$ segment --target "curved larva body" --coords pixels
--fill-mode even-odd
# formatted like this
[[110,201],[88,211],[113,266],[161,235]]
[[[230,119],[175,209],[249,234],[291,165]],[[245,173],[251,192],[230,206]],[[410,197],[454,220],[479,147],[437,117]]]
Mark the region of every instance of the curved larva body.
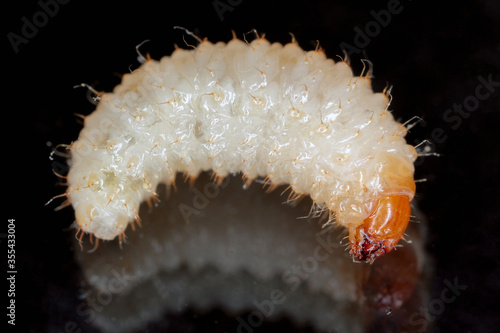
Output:
[[71,168],[68,178],[69,186],[67,194],[75,210],[77,222],[81,229],[103,239],[111,239],[123,233],[129,223],[136,219],[140,203],[152,197],[159,183],[171,183],[179,171],[193,178],[203,171],[213,170],[219,179],[240,171],[249,182],[258,177],[266,177],[271,185],[289,184],[295,193],[309,195],[318,204],[335,213],[336,221],[350,230],[360,226],[375,208],[377,201],[386,195],[402,195],[412,199],[414,194],[413,165],[416,155],[414,148],[405,142],[406,128],[395,121],[388,109],[388,97],[381,93],[372,93],[370,78],[354,77],[351,68],[344,62],[335,63],[320,51],[305,52],[293,42],[284,46],[260,38],[249,44],[235,39],[226,44],[203,42],[194,50],[177,49],[171,56],[157,61],[149,60],[131,74],[124,75],[122,83],[111,93],[103,94],[95,112],[85,118],[85,125],[78,140],[71,145]]

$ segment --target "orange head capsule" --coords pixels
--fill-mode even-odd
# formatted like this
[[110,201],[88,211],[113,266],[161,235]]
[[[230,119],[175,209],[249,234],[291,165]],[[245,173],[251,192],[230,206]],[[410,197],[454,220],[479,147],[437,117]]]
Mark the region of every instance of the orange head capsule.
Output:
[[367,262],[371,262],[382,255],[391,251],[402,238],[408,224],[411,212],[410,199],[405,195],[388,195],[379,199],[373,212],[364,220],[363,224],[357,227],[352,227],[349,231],[349,236],[351,247],[350,254],[360,261]]

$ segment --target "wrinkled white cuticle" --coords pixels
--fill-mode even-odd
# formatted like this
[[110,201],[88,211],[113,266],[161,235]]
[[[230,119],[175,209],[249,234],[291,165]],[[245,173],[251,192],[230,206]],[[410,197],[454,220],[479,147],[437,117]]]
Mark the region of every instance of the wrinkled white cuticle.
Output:
[[322,51],[304,51],[295,43],[283,45],[260,38],[250,43],[234,39],[226,44],[203,41],[194,50],[177,49],[173,54],[158,61],[149,60],[132,73],[124,75],[122,83],[111,93],[102,94],[96,110],[88,116],[78,139],[71,146],[71,168],[69,173],[67,194],[75,210],[77,223],[83,230],[103,239],[112,239],[122,233],[130,222],[136,220],[140,203],[152,197],[158,184],[172,182],[179,171],[195,178],[202,171],[213,170],[220,178],[240,171],[248,181],[264,176],[273,185],[290,184],[295,193],[309,195],[319,205],[335,213],[336,221],[344,226],[359,225],[369,214],[375,198],[388,189],[387,181],[381,176],[381,169],[389,154],[412,175],[415,150],[404,140],[405,128],[395,121],[388,108],[388,97],[382,93],[373,93],[369,77],[355,77],[347,63],[329,60]]

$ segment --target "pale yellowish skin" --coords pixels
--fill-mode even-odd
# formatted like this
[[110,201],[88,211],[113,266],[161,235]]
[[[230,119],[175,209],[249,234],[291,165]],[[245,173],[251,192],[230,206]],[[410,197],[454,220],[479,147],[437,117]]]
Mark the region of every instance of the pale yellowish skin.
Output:
[[[389,109],[389,97],[384,93],[373,93],[369,76],[356,77],[347,63],[332,61],[320,50],[306,52],[294,43],[282,45],[261,38],[250,43],[235,39],[226,44],[203,41],[193,50],[178,49],[171,55],[156,61],[149,59],[135,71],[123,77],[122,83],[109,93],[99,95],[100,101],[95,111],[85,118],[85,123],[78,139],[71,144],[71,164],[66,195],[75,210],[76,224],[81,231],[102,239],[122,238],[128,225],[140,220],[138,214],[141,203],[156,198],[156,189],[159,184],[175,185],[176,174],[181,173],[193,180],[202,172],[212,170],[216,183],[232,174],[241,173],[248,184],[261,177],[271,189],[281,185],[290,185],[292,196],[309,195],[318,208],[331,211],[331,221],[349,229],[353,254],[360,260],[372,260],[376,255],[358,255],[365,238],[355,235],[363,232],[367,238],[389,250],[388,240],[400,238],[399,230],[408,223],[398,212],[406,211],[415,192],[413,177],[415,150],[405,142],[406,127],[396,122]],[[408,206],[401,203],[398,197],[407,198]]]

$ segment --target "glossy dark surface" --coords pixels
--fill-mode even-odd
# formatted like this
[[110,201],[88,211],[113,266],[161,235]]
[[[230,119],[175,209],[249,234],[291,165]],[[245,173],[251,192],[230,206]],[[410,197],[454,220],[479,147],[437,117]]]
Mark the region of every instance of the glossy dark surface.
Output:
[[[390,110],[402,123],[416,116],[421,118],[408,133],[409,142],[418,146],[424,139],[431,142],[429,150],[442,156],[423,156],[417,160],[416,179],[427,179],[417,184],[415,201],[430,221],[425,249],[435,268],[431,277],[429,298],[423,307],[401,314],[400,321],[408,323],[407,332],[497,332],[500,325],[497,307],[500,298],[499,217],[500,123],[500,51],[498,47],[500,32],[500,2],[491,0],[439,1],[400,1],[403,11],[389,18],[389,23],[368,35],[360,36],[369,22],[376,22],[373,13],[381,13],[392,1],[311,1],[292,3],[285,1],[199,1],[161,2],[143,1],[132,4],[121,2],[66,1],[21,45],[19,53],[14,53],[6,36],[10,32],[21,34],[24,16],[29,21],[42,10],[37,1],[5,2],[5,55],[3,80],[6,84],[2,122],[3,126],[4,188],[5,196],[3,212],[10,218],[16,218],[18,277],[16,281],[17,329],[24,332],[96,332],[92,324],[75,311],[83,300],[80,269],[74,259],[73,234],[69,229],[75,214],[68,208],[54,212],[55,205],[44,206],[48,200],[63,191],[52,171],[65,174],[65,165],[62,158],[48,159],[53,147],[60,143],[70,144],[81,128],[79,114],[87,115],[95,108],[86,89],[72,88],[84,81],[99,90],[109,90],[120,81],[119,75],[137,68],[135,46],[147,40],[140,50],[156,59],[172,52],[175,44],[183,47],[197,42],[173,26],[181,26],[211,40],[230,40],[232,28],[241,37],[253,38],[252,28],[266,34],[266,38],[283,43],[291,40],[291,33],[304,49],[323,48],[329,57],[341,59],[346,44],[355,47],[349,58],[355,72],[360,73],[364,66],[360,59],[369,59],[373,66],[373,88],[378,91],[393,86]],[[148,327],[150,332],[235,332],[233,318],[217,310],[203,314],[187,309],[184,313],[166,315],[164,323]],[[285,318],[281,323],[264,323],[257,332],[296,331],[313,332],[309,329],[295,327]],[[462,286],[453,300],[437,308],[448,283]],[[472,105],[481,78],[492,81],[493,92],[481,88],[479,92],[489,96]],[[2,257],[6,260],[6,222],[2,231]],[[222,21],[214,7],[214,3],[232,4],[223,8]],[[402,332],[396,328],[390,331],[385,324],[384,329],[373,328],[372,332]],[[393,321],[395,311],[388,315],[382,310],[382,320]],[[400,249],[376,260],[381,263]]]

